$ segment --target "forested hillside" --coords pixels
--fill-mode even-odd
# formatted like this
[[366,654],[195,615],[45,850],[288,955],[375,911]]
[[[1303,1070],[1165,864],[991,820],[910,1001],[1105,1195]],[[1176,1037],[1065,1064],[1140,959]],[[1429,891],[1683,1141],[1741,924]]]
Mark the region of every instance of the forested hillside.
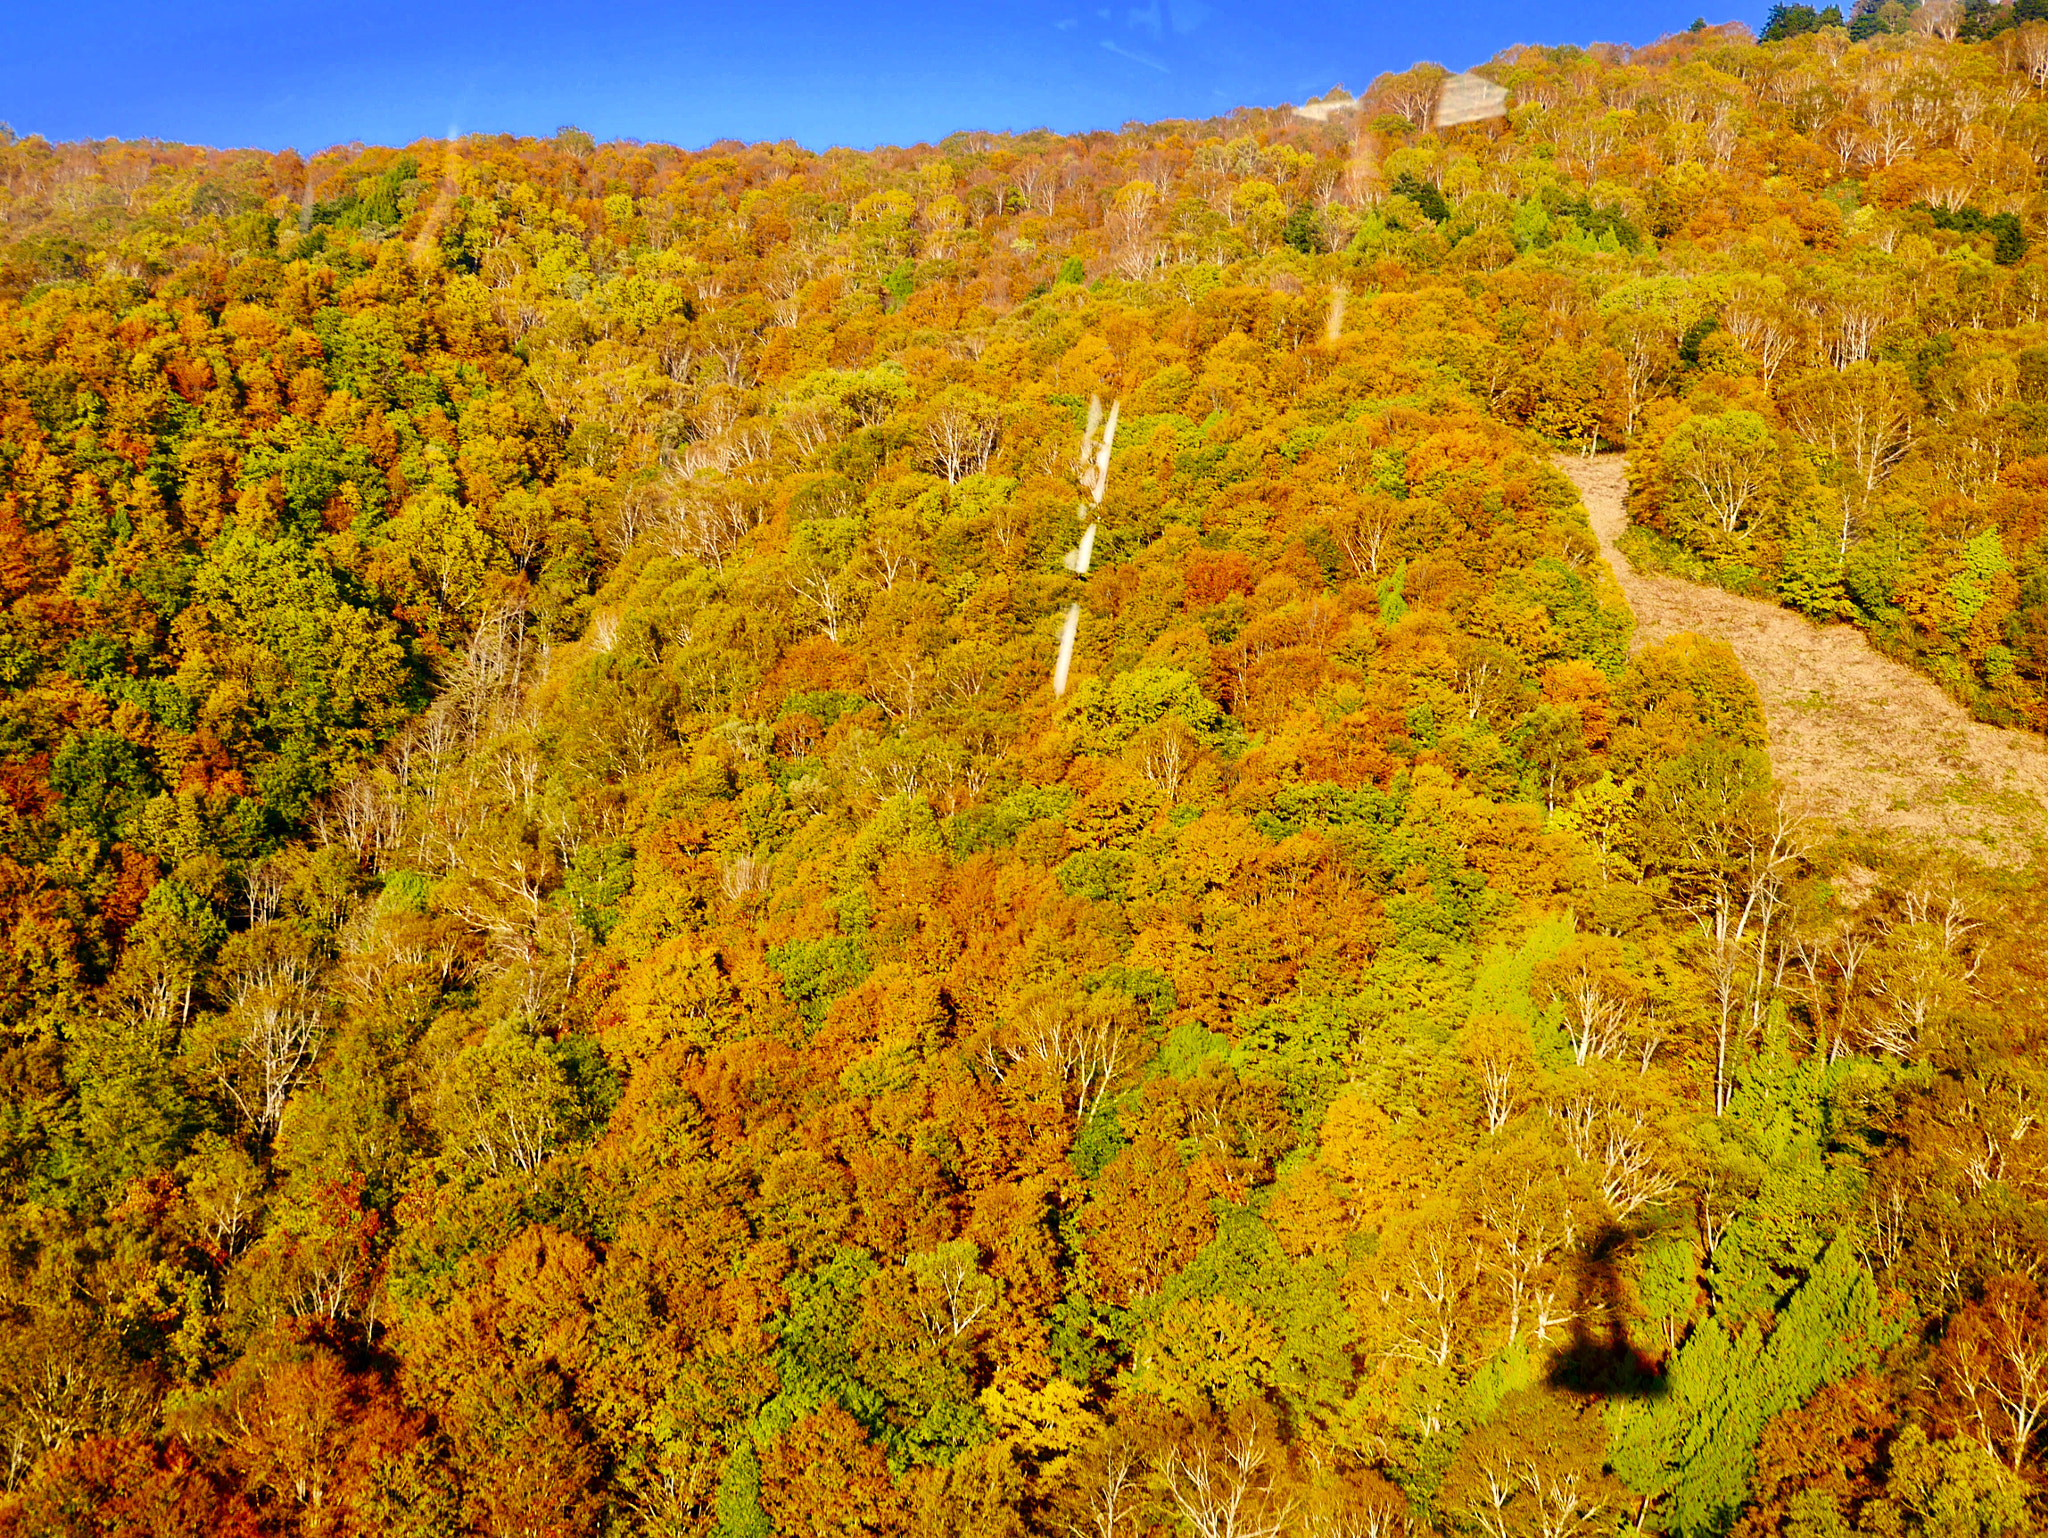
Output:
[[[0,165],[0,1531],[28,1534],[1011,1535],[1995,1535],[2038,1531],[2046,1509],[2048,883],[1896,839],[1800,821],[1774,791],[1756,694],[1724,644],[1690,636],[1641,647],[1553,448],[1629,447],[1640,559],[1859,625],[1991,720],[2048,727],[2047,27],[1887,6],[1866,39],[1703,29],[1643,50],[1518,49],[1484,71],[1514,92],[1508,120],[1426,132],[1438,72],[1419,66],[1321,122],[1273,111],[1074,137],[979,134],[875,153],[487,138],[287,155],[8,139]],[[1051,689],[1063,615],[1082,606],[1071,687]],[[1065,561],[1102,486],[1092,563]]]

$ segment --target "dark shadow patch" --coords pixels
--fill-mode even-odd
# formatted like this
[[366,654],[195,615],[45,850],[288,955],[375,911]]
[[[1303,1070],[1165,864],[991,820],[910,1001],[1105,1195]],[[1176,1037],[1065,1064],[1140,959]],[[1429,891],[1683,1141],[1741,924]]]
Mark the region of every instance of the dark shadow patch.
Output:
[[1573,1264],[1579,1307],[1573,1322],[1570,1342],[1555,1356],[1546,1380],[1551,1386],[1572,1393],[1612,1398],[1662,1398],[1669,1390],[1658,1364],[1657,1355],[1638,1346],[1630,1336],[1618,1260],[1640,1236],[1612,1223],[1595,1233]]

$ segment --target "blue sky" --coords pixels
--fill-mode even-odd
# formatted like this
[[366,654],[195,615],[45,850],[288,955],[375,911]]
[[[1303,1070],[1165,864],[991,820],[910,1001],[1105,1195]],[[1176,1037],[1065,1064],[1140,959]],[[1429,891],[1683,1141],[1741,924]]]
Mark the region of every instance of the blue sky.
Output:
[[114,136],[312,151],[346,140],[395,143],[456,130],[546,133],[571,122],[603,138],[626,136],[697,146],[720,138],[793,139],[812,147],[932,141],[958,129],[1083,129],[1306,99],[1340,80],[1358,90],[1375,74],[1426,58],[1464,68],[1515,42],[1648,41],[1693,19],[1664,2],[1474,0],[1458,7],[1239,0],[1146,0],[1145,5],[986,0],[982,3],[669,3],[537,0],[357,0],[353,3],[229,0],[145,4],[132,0],[15,0],[0,43],[0,121],[55,139]]

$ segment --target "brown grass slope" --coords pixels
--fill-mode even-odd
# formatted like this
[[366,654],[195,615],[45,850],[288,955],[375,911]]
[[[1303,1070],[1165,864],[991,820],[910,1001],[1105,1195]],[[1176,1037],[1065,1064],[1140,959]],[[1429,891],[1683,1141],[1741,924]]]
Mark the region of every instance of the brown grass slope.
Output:
[[2022,863],[2048,836],[2048,746],[2031,734],[1977,723],[1930,679],[1879,654],[1861,633],[1847,626],[1820,626],[1778,606],[1670,577],[1637,572],[1614,544],[1627,525],[1625,457],[1560,455],[1556,461],[1580,491],[1604,554],[1637,618],[1636,646],[1690,631],[1729,642],[1759,691],[1767,718],[1774,769],[1801,809],[1818,822],[1843,827],[1892,829],[1962,846],[1997,864]]

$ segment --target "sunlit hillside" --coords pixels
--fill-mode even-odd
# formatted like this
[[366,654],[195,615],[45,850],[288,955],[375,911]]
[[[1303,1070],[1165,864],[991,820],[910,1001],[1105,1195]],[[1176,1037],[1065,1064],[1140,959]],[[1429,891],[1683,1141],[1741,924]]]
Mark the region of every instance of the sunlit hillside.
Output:
[[[282,155],[141,143],[0,145],[0,1532],[28,1535],[1294,1535],[2016,1535],[2042,1530],[2048,1379],[2048,902],[2025,784],[1971,802],[1939,761],[1919,766],[1952,820],[1837,819],[1803,800],[1728,635],[1641,627],[1557,454],[1626,453],[1628,571],[1769,602],[1917,671],[2030,763],[2048,714],[2048,18],[1938,0],[1701,29],[1640,49],[1516,49],[1485,66],[1509,114],[1434,132],[1435,66],[1378,79],[1353,107],[856,152],[488,137]],[[1998,841],[1922,837],[1983,815]]]

